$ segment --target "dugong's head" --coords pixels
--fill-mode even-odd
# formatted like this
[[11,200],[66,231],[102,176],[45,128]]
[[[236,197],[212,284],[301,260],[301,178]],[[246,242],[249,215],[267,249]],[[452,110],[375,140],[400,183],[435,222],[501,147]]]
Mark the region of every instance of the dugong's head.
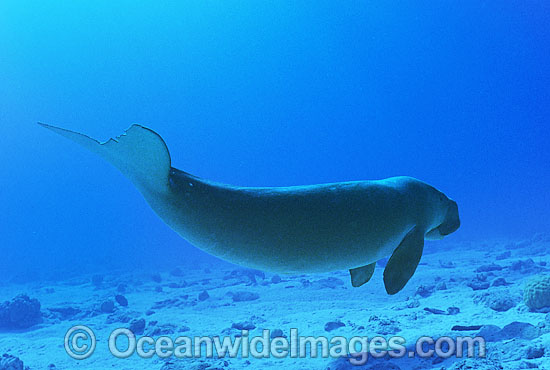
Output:
[[434,223],[425,235],[426,239],[441,239],[457,230],[460,226],[460,221],[457,203],[438,190],[430,186],[428,198],[429,198],[432,204],[432,208],[434,213]]

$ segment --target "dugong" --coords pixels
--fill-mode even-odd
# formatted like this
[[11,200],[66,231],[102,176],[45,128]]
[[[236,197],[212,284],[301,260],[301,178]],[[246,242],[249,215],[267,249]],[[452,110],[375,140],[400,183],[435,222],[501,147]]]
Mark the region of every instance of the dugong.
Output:
[[44,127],[81,145],[100,156],[120,170],[138,189],[158,216],[181,236],[195,246],[217,257],[242,266],[280,273],[326,272],[346,269],[350,271],[352,286],[359,287],[371,279],[377,261],[391,255],[384,271],[384,284],[388,294],[394,294],[400,291],[414,274],[421,257],[425,239],[440,239],[458,229],[460,224],[457,204],[432,186],[411,177],[396,177],[373,181],[359,181],[288,187],[238,187],[209,181],[171,167],[171,157],[164,141],[156,132],[140,125],[133,125],[122,135],[102,143],[83,134],[40,123]]

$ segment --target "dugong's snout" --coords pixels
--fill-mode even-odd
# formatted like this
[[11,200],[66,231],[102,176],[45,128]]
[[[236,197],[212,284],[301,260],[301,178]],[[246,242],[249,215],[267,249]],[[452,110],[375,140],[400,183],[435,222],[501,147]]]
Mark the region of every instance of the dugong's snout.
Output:
[[442,224],[438,227],[439,233],[443,236],[449,235],[455,231],[460,227],[460,221],[457,203],[449,198],[449,204],[445,218]]

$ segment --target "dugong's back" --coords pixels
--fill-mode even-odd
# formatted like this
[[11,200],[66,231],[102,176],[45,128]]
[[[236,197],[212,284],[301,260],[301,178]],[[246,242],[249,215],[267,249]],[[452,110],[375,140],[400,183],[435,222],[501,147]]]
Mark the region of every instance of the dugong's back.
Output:
[[410,220],[394,221],[396,212],[406,214],[407,200],[399,187],[392,186],[392,180],[354,182],[274,188],[244,188],[211,183],[172,168],[170,179],[172,195],[169,214],[164,217],[171,226],[193,244],[233,262],[259,268],[285,272],[329,271],[364,265],[383,257],[388,245],[396,246],[410,227]]

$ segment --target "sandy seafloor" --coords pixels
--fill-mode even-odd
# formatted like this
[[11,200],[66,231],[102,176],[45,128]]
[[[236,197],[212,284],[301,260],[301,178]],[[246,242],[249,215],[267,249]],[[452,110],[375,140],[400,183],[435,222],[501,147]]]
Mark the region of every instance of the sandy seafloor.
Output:
[[[543,312],[531,312],[523,301],[523,286],[533,276],[550,273],[550,236],[538,235],[528,240],[479,242],[473,243],[432,242],[427,245],[417,272],[402,292],[394,296],[387,296],[382,283],[383,262],[378,265],[371,282],[359,288],[352,288],[347,271],[295,276],[281,276],[281,282],[273,274],[256,272],[220,262],[191,266],[182,266],[179,270],[136,272],[98,272],[104,281],[92,283],[92,275],[76,276],[49,282],[5,283],[0,287],[0,302],[9,301],[21,293],[40,300],[43,322],[24,330],[1,330],[0,335],[0,355],[7,354],[17,357],[31,369],[192,369],[332,369],[354,369],[346,359],[316,358],[295,359],[215,358],[190,359],[160,358],[143,359],[135,355],[127,359],[114,358],[108,350],[107,339],[113,329],[130,326],[133,320],[145,319],[144,335],[193,336],[235,335],[241,332],[231,326],[256,327],[250,331],[250,336],[261,335],[261,329],[280,329],[287,337],[291,328],[297,328],[302,336],[401,336],[406,339],[408,350],[421,335],[435,337],[487,334],[487,355],[486,359],[429,358],[373,359],[359,369],[523,369],[527,368],[550,369],[550,316]],[[63,342],[66,331],[74,325],[86,325],[94,330],[98,339],[96,352],[88,359],[77,361],[66,355]],[[115,303],[114,313],[101,313],[101,305],[107,301],[115,302],[116,295],[123,295],[128,300],[128,307]],[[451,331],[454,325],[473,326],[485,325],[481,330]],[[256,293],[258,297],[248,294],[249,301],[235,301],[234,297],[242,292]],[[327,323],[340,322],[336,328],[327,333]],[[457,307],[453,313],[448,315],[449,307]]]

